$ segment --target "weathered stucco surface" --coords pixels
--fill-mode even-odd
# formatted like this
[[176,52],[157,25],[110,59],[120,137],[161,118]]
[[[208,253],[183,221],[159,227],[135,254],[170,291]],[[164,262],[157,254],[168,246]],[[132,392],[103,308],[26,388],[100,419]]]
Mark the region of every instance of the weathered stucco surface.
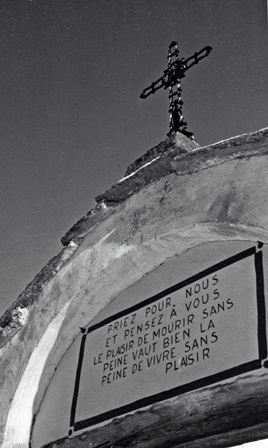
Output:
[[[207,387],[152,406],[147,410],[138,411],[134,414],[115,419],[104,428],[97,428],[71,439],[65,438],[53,443],[46,445],[46,448],[95,448],[99,447],[110,448],[132,447],[139,448],[217,448],[226,448],[232,446],[233,435],[237,432],[236,444],[267,437],[268,433],[267,415],[268,407],[267,399],[268,373],[261,378],[244,377],[224,385]],[[222,435],[221,428],[224,424],[226,431]],[[219,427],[220,419],[223,424]],[[250,425],[250,431],[246,430]]]
[[[28,447],[33,416],[38,410],[45,390],[61,358],[79,332],[79,327],[86,325],[118,294],[150,272],[166,260],[204,242],[215,241],[247,240],[268,242],[268,175],[268,128],[254,133],[237,137],[205,148],[190,148],[188,153],[184,148],[180,152],[179,139],[173,141],[166,152],[150,152],[157,157],[146,159],[143,168],[138,161],[134,171],[97,198],[98,205],[83,218],[63,237],[62,242],[66,246],[60,254],[48,263],[0,320],[1,361],[0,438],[4,447]],[[23,412],[23,426],[19,421]]]

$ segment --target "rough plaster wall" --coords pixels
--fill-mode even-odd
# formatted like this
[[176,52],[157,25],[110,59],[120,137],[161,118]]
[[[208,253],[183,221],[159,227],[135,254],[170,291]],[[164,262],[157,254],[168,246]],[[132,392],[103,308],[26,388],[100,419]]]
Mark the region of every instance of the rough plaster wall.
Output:
[[[32,285],[28,291],[0,321],[7,335],[6,342],[1,351],[1,371],[6,373],[1,379],[0,426],[5,437],[4,447],[16,442],[10,439],[4,430],[9,407],[24,371],[32,354],[53,320],[69,302],[65,320],[60,327],[55,343],[49,354],[44,356],[45,365],[38,393],[28,404],[30,410],[37,411],[44,392],[59,361],[79,331],[79,326],[85,325],[121,291],[164,262],[167,258],[207,241],[232,240],[261,240],[268,243],[267,206],[266,198],[268,191],[267,169],[268,159],[267,130],[249,138],[236,139],[235,144],[221,143],[221,147],[197,149],[196,154],[178,155],[178,150],[172,150],[116,185],[99,197],[101,204],[66,235],[63,242],[70,245],[60,261],[36,291]],[[13,322],[12,311],[22,305],[28,309],[28,323],[19,323],[13,336],[9,332]],[[8,430],[16,430],[17,421],[10,419]],[[27,378],[28,384],[37,380],[34,371]],[[17,441],[19,447],[27,447],[27,441],[23,438]],[[27,425],[31,424],[32,416],[29,412]]]
[[[147,187],[121,207],[120,213],[115,214],[105,221],[86,238],[74,256],[71,262],[51,284],[51,294],[55,297],[63,295],[68,281],[68,295],[74,298],[69,307],[66,320],[56,349],[61,350],[69,345],[74,335],[78,334],[80,326],[86,325],[100,310],[120,292],[162,263],[168,258],[204,241],[240,239],[265,239],[267,232],[253,226],[259,221],[265,223],[267,210],[263,207],[258,211],[257,199],[252,200],[251,210],[247,210],[242,198],[247,201],[246,194],[242,194],[237,186],[228,184],[228,175],[233,179],[235,170],[231,162],[214,169],[212,174],[205,179],[206,184],[203,188],[199,175],[191,177],[193,184],[185,188],[177,181],[181,180],[175,175],[171,175],[169,192],[164,193],[166,180],[161,180],[157,184]],[[257,158],[250,162],[238,161],[234,164],[244,163],[251,170],[253,164],[257,170],[266,166]],[[238,184],[243,181],[242,187],[247,191],[246,180],[250,178],[241,170],[241,177],[237,179]],[[213,188],[209,183],[214,177],[218,178],[219,189]],[[239,198],[240,203],[228,202],[230,196]],[[207,199],[207,185],[211,190],[209,205]],[[216,204],[224,197],[222,207]],[[55,358],[55,347],[50,357]],[[54,362],[50,362],[51,370],[55,367]],[[258,181],[262,184],[261,175]],[[152,197],[150,205],[146,207]],[[105,240],[102,235],[106,235]]]
[[[268,408],[267,396],[268,388],[268,376],[267,372],[258,377],[247,375],[233,379],[226,384],[214,385],[190,392],[161,403],[156,404],[123,417],[114,419],[103,428],[96,428],[70,439],[66,437],[45,445],[46,448],[225,448],[249,441],[267,438],[268,432],[267,416]],[[225,431],[221,432],[224,427]]]

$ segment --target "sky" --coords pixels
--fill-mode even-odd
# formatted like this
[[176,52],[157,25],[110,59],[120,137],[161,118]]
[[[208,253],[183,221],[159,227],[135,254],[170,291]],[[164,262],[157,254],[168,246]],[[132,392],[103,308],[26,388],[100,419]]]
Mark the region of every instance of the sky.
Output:
[[94,198],[124,176],[127,165],[164,139],[168,131],[168,93],[164,89],[145,99],[140,99],[140,92],[161,75],[167,64],[168,45],[174,40],[178,42],[181,57],[187,57],[209,45],[213,47],[211,54],[187,72],[182,84],[183,111],[189,130],[193,131],[197,142],[202,146],[268,126],[267,27],[267,0],[0,0],[0,96],[1,100],[0,117],[0,248],[0,315],[12,304],[27,285],[49,260],[61,250],[60,239],[73,224],[95,206]]

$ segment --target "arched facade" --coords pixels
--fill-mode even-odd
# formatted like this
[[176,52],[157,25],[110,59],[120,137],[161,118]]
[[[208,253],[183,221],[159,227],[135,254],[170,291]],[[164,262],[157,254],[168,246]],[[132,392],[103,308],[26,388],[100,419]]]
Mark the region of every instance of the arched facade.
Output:
[[[202,264],[209,266],[207,247],[223,248],[224,256],[232,256],[231,252],[263,243],[265,258],[268,239],[268,202],[268,148],[267,129],[249,135],[237,137],[206,148],[181,150],[187,141],[172,140],[165,152],[161,151],[98,198],[99,205],[72,228],[63,239],[65,246],[61,254],[49,263],[20,297],[15,305],[2,317],[3,339],[1,351],[3,377],[1,407],[2,447],[7,448],[25,448],[29,446],[40,409],[61,361],[80,333],[80,327],[86,327],[119,296],[151,275],[171,260],[185,262],[188,253],[205,253],[198,265],[199,271]],[[134,419],[139,426],[140,409],[131,419],[121,416],[125,437],[132,435]],[[250,440],[250,436],[237,427],[236,440]],[[148,409],[143,429],[146,438],[146,428],[158,423],[148,420]],[[173,400],[169,399],[167,404],[159,405],[159,416],[166,406],[171,409]],[[66,436],[65,446],[76,446],[73,439]],[[267,375],[262,371],[262,384],[267,383]],[[194,274],[197,267],[193,265],[192,272],[190,265],[188,276]],[[221,261],[222,255],[217,259],[216,251],[211,262]],[[88,442],[91,433],[87,428],[84,432]],[[99,435],[98,441],[91,440],[95,447],[103,435]],[[255,421],[254,425],[262,425],[263,421]],[[98,432],[104,434],[105,425]],[[173,439],[176,433],[175,429],[171,431]],[[194,264],[194,257],[187,260]],[[46,443],[54,441],[48,437]],[[216,435],[211,431],[211,438]],[[207,436],[199,435],[205,440]]]

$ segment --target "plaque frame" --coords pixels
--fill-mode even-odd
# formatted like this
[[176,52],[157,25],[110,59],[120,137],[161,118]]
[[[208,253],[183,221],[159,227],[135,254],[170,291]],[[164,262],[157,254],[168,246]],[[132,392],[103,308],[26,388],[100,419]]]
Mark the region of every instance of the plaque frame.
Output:
[[[70,416],[70,428],[68,434],[69,438],[73,433],[122,415],[170,398],[222,381],[241,374],[262,368],[263,362],[267,357],[266,313],[264,284],[263,263],[263,255],[261,249],[264,243],[258,243],[258,247],[254,246],[224,260],[215,264],[208,268],[156,294],[97,323],[88,328],[81,328],[82,336],[76,373]],[[75,417],[79,391],[79,387],[87,335],[99,328],[153,303],[158,300],[211,274],[251,256],[254,256],[254,262],[256,281],[257,325],[258,358],[212,375],[207,376],[199,379],[141,399],[80,421],[75,421]]]

